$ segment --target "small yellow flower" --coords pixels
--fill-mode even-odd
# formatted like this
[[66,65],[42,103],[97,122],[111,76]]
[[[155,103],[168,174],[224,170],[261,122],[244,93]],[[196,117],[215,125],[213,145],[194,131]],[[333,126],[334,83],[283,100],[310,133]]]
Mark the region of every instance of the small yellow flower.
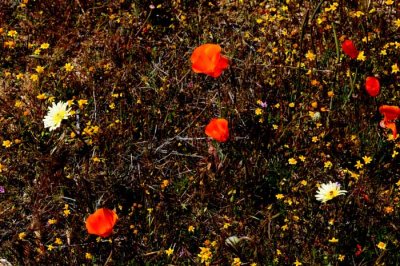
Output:
[[386,244],[382,242],[379,242],[377,245],[378,248],[382,250],[385,250],[386,248]]
[[165,250],[165,254],[166,253],[168,257],[173,254],[174,251],[175,250],[170,247],[169,249]]
[[73,70],[74,66],[70,63],[67,63],[64,65],[65,71],[70,72]]
[[87,105],[88,104],[88,100],[84,99],[81,99],[77,101],[78,103],[79,108],[82,109],[83,107],[83,105]]
[[65,209],[64,211],[63,209],[63,215],[66,217],[68,217],[70,214],[71,213],[69,209]]
[[200,257],[201,261],[201,263],[207,263],[205,264],[209,263],[212,257],[212,252],[211,254],[210,248],[206,247],[200,247],[200,253],[196,256]]
[[6,167],[4,167],[6,166],[0,163],[0,173],[4,171],[2,170],[5,170]]
[[30,77],[30,79],[34,82],[38,81],[39,79],[38,75],[36,74],[32,74]]
[[256,108],[255,110],[255,114],[258,115],[262,115],[263,111],[261,108]]
[[228,229],[231,225],[229,222],[225,222],[223,226],[224,229]]
[[358,169],[364,168],[363,167],[363,165],[360,160],[357,160],[355,167]]
[[400,28],[400,19],[398,19],[394,21],[394,25],[398,28]]
[[54,247],[51,243],[49,246],[48,244],[47,250],[50,251],[54,249]]
[[311,50],[308,50],[308,51],[305,56],[309,61],[311,61],[315,60],[316,56]]
[[14,30],[10,30],[9,32],[8,30],[7,36],[12,37],[16,37],[18,33],[16,33],[18,32]]
[[234,258],[234,259],[231,265],[234,266],[240,266],[241,265],[241,261],[240,258]]
[[313,144],[314,143],[318,142],[319,138],[318,140],[318,136],[313,136],[312,139]]
[[43,100],[47,98],[47,95],[44,93],[40,94],[35,97],[40,100]]
[[21,240],[22,240],[26,237],[26,233],[24,232],[22,232],[18,234],[18,238]]
[[37,48],[39,49],[34,49],[36,50],[32,53],[35,55],[40,55],[41,51],[41,49]]
[[331,243],[337,243],[340,241],[334,237],[331,238],[333,239],[327,240]]
[[296,261],[294,263],[295,266],[299,266],[303,264],[299,261],[298,260],[297,258]]
[[277,130],[278,129],[278,125],[274,124],[272,126],[274,130]]
[[47,223],[50,225],[58,223],[57,222],[57,220],[52,218],[53,219],[49,219]]
[[345,255],[339,254],[338,256],[338,260],[342,262],[345,258]]
[[306,186],[308,182],[305,180],[301,180],[300,183],[302,186]]
[[195,228],[193,225],[190,225],[188,228],[188,232],[189,232],[193,233]]
[[330,96],[330,98],[334,96],[334,92],[333,91],[329,91],[327,94],[329,98]]
[[333,165],[331,161],[326,161],[324,164],[324,168],[328,168],[328,169],[332,168]]
[[395,158],[399,153],[395,150],[394,150],[392,154],[392,158]]
[[365,165],[369,164],[369,162],[370,164],[372,160],[371,157],[367,156],[365,156],[361,158],[364,160]]
[[56,238],[54,242],[54,243],[58,245],[62,245],[63,242],[62,241],[60,238]]
[[297,160],[294,158],[289,158],[288,161],[289,164],[292,165],[296,165],[297,164]]
[[[279,200],[284,198],[284,195],[282,194],[276,194],[276,198]],[[399,180],[399,182],[400,182],[400,181]]]
[[18,73],[16,76],[17,81],[18,80],[22,79],[24,75],[22,73]]
[[365,61],[366,60],[366,56],[364,55],[364,51],[360,51],[357,57],[357,60],[360,61]]
[[35,68],[35,71],[40,74],[44,72],[44,67],[43,67],[39,65]]
[[92,260],[93,258],[92,254],[90,253],[85,253],[85,258],[89,260]]
[[306,158],[305,156],[301,155],[300,154],[299,159],[303,162],[305,162]]
[[383,2],[387,5],[391,5],[395,2],[392,0],[386,0]]
[[13,143],[9,140],[5,140],[2,142],[2,146],[6,148],[10,148],[12,144]]
[[384,206],[384,212],[387,214],[389,214],[393,212],[394,210],[394,208],[390,206],[386,206],[385,208]]
[[295,103],[291,102],[290,104],[289,102],[289,107],[292,108],[296,107],[295,106]]
[[42,43],[40,46],[40,48],[44,50],[49,48],[50,47],[49,43]]
[[399,68],[396,62],[395,65],[394,63],[391,67],[392,69],[391,73],[395,73],[399,72]]

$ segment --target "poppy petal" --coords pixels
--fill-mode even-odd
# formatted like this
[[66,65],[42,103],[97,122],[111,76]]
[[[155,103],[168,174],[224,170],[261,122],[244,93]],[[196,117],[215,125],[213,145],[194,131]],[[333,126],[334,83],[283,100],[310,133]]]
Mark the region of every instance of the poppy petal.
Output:
[[342,44],[342,48],[343,52],[351,58],[354,59],[356,59],[359,53],[359,52],[355,46],[353,42],[354,41],[349,40],[345,40]]
[[380,84],[378,79],[374,77],[367,77],[366,80],[365,84],[365,88],[367,92],[371,97],[375,97],[379,94],[380,90]]
[[384,125],[388,128],[392,130],[393,137],[396,138],[397,134],[397,128],[395,123],[393,122],[388,122]]
[[218,119],[215,118],[210,121],[210,123],[206,126],[205,131],[206,135],[214,139],[219,142],[224,142],[228,140],[229,136],[228,122],[227,120],[222,118],[218,118]]
[[89,234],[93,234],[97,235],[101,237],[108,237],[112,232],[114,226],[118,218],[117,214],[113,211],[106,208],[102,208],[97,210],[96,211],[96,212],[90,215],[89,216],[86,220],[86,227],[88,231]]
[[400,114],[400,108],[397,106],[383,105],[379,107],[379,111],[383,116],[384,114],[384,119],[385,121],[389,121],[398,119],[398,118]]
[[222,71],[227,68],[229,63],[228,59],[224,57],[220,54],[222,49],[219,45],[215,44],[203,44],[195,49],[192,54],[190,59],[192,64],[192,70],[196,73],[202,73],[211,76],[215,78],[221,75]]

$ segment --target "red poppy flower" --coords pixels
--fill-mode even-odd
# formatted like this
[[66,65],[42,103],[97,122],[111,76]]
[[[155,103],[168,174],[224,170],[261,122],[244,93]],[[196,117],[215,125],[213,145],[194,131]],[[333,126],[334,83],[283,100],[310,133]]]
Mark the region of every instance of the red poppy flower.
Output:
[[345,40],[342,44],[342,48],[343,52],[351,58],[354,59],[356,59],[359,53],[359,52],[356,48],[353,42],[354,41],[349,40]]
[[384,115],[384,119],[380,122],[380,124],[382,127],[391,129],[393,134],[393,137],[396,138],[397,134],[397,130],[396,126],[395,121],[400,115],[400,108],[397,106],[382,105],[379,109],[379,112]]
[[205,130],[205,134],[219,142],[226,142],[229,137],[228,121],[226,119],[222,118],[215,118],[210,121],[210,123],[206,126]]
[[101,237],[108,237],[112,233],[114,225],[118,219],[118,217],[116,213],[112,210],[106,208],[103,208],[96,210],[96,212],[90,215],[89,216],[86,220],[86,227],[88,231],[89,234],[93,234],[97,235]]
[[216,44],[203,44],[195,49],[192,54],[191,57],[192,68],[194,72],[198,73],[202,73],[211,76],[215,78],[220,76],[223,70],[229,66],[229,59],[220,54],[222,50],[220,46]]
[[365,84],[365,88],[368,94],[372,97],[376,97],[380,92],[380,83],[378,79],[374,77],[367,77],[366,80]]

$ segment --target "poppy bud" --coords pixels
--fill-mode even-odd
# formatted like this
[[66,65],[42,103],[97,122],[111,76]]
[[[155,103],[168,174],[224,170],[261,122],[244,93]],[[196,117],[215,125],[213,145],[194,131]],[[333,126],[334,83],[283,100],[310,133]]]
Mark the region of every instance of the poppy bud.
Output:
[[196,73],[202,73],[211,76],[215,78],[220,76],[223,70],[225,70],[229,65],[229,59],[220,54],[222,49],[218,44],[203,44],[194,50],[191,56],[192,70]]
[[206,126],[205,130],[205,134],[219,142],[226,142],[229,137],[228,121],[226,119],[222,118],[215,118],[210,121],[210,123]]
[[90,215],[89,216],[86,220],[86,227],[88,231],[89,234],[93,234],[97,235],[101,237],[108,237],[112,233],[114,225],[118,219],[118,217],[116,213],[112,210],[106,208],[103,208],[96,210],[96,212]]
[[367,92],[371,97],[375,97],[379,94],[380,90],[380,84],[378,79],[374,77],[367,77],[366,80],[365,84],[365,88]]
[[356,59],[359,53],[359,52],[355,46],[353,42],[354,41],[349,40],[345,40],[342,44],[342,48],[343,52],[351,58],[354,59]]

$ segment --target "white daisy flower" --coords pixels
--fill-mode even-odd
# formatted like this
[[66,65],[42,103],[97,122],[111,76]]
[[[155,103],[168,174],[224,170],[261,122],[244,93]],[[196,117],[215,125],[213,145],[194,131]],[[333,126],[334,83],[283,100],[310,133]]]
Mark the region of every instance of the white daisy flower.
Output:
[[69,108],[68,110],[68,104],[63,102],[58,102],[56,105],[53,101],[52,106],[48,107],[48,112],[46,116],[45,116],[43,120],[45,128],[49,128],[50,131],[54,130],[60,126],[63,119],[67,119],[70,114],[71,109]]
[[340,195],[343,195],[348,191],[344,190],[340,190],[340,184],[336,182],[330,182],[326,184],[322,184],[319,188],[316,195],[316,199],[324,203]]

